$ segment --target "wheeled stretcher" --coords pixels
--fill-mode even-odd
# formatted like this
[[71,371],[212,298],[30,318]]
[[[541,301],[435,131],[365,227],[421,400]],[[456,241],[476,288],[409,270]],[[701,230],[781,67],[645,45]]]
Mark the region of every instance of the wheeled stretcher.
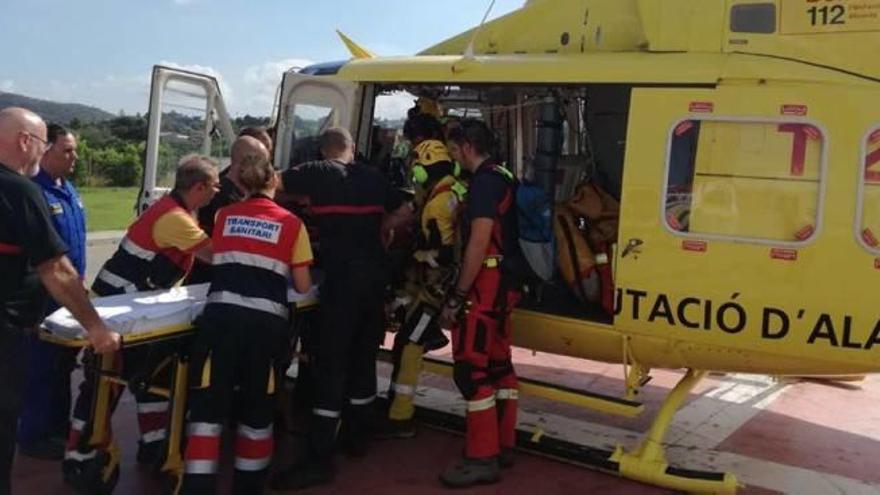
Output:
[[[133,293],[94,299],[93,304],[107,325],[122,336],[123,347],[162,343],[156,359],[147,360],[149,369],[127,371],[128,380],[123,379],[119,371],[119,353],[96,355],[87,351],[83,364],[95,371],[87,374],[94,382],[94,391],[89,418],[83,426],[76,446],[83,452],[96,451],[95,458],[88,463],[88,472],[80,473],[72,482],[77,490],[87,493],[110,494],[118,481],[120,453],[118,446],[112,441],[110,425],[114,404],[122,386],[128,386],[134,393],[145,392],[169,399],[167,428],[161,454],[154,468],[165,477],[169,491],[178,485],[184,470],[182,446],[186,408],[189,345],[196,330],[194,323],[205,307],[208,289],[208,283],[159,291]],[[45,320],[41,334],[43,340],[67,347],[86,347],[85,330],[62,308]],[[317,289],[305,294],[297,294],[291,291],[289,299],[296,313],[317,306]]]

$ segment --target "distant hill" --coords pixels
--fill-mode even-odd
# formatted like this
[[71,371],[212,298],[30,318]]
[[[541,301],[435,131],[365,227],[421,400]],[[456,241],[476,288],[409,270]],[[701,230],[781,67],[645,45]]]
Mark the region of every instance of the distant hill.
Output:
[[83,123],[92,123],[112,119],[114,115],[98,108],[82,104],[68,103],[61,103],[33,98],[17,94],[0,92],[0,109],[15,106],[23,107],[33,111],[41,116],[44,120],[65,125],[75,118]]

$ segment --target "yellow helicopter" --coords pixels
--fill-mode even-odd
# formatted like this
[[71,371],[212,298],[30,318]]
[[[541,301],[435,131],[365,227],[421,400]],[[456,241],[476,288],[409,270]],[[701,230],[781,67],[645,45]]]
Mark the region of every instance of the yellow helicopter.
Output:
[[[734,474],[700,472],[668,466],[662,443],[673,417],[689,392],[710,371],[787,375],[834,376],[880,372],[880,317],[872,290],[880,281],[880,57],[880,0],[529,0],[518,10],[435,45],[412,57],[378,57],[340,33],[353,59],[286,72],[277,98],[275,165],[283,169],[310,156],[309,139],[331,124],[350,128],[360,150],[371,150],[379,107],[402,96],[432,98],[450,115],[482,117],[494,128],[502,144],[500,154],[520,177],[533,177],[555,200],[564,202],[584,175],[619,202],[618,231],[608,256],[613,276],[613,311],[564,295],[546,291],[541,301],[526,302],[514,315],[515,345],[539,351],[624,365],[626,389],[621,397],[607,397],[524,381],[522,391],[631,417],[643,411],[637,395],[652,368],[686,369],[686,374],[669,393],[641,445],[632,450],[618,448],[596,463],[599,468],[639,481],[688,492],[733,493],[738,487]],[[195,108],[203,117],[204,139],[191,145],[208,154],[234,135],[216,81],[213,77],[157,66],[153,74],[147,159],[140,205],[162,194],[162,171],[175,161],[160,145],[176,137],[167,117],[174,108]],[[428,370],[441,370],[441,363],[428,362]],[[560,147],[547,146],[548,134]]]

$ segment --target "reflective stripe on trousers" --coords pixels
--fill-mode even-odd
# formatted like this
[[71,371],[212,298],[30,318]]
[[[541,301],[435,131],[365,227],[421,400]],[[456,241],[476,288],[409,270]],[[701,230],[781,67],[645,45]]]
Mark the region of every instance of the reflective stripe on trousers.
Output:
[[496,402],[494,401],[496,400],[495,396],[491,396],[486,398],[478,400],[472,401],[467,401],[467,412],[477,412],[491,409],[491,408],[495,407]]
[[351,405],[359,406],[371,404],[376,398],[375,394],[368,397],[362,398],[350,398],[349,401]]
[[273,447],[273,428],[271,424],[266,428],[259,429],[240,424],[238,428],[235,447],[235,469],[242,471],[260,471],[266,469],[270,464]]
[[518,400],[518,389],[499,389],[496,391],[495,398],[498,400]]
[[188,425],[187,429],[188,439],[185,454],[185,472],[189,474],[216,474],[219,466],[220,438],[222,431],[222,425],[214,423],[205,423],[193,422]]
[[228,291],[221,291],[217,292],[213,292],[208,295],[208,303],[223,303],[266,312],[280,317],[286,320],[290,314],[287,306],[264,298],[250,297],[244,296]]
[[411,396],[415,394],[415,387],[413,386],[394,383],[393,388],[396,395],[402,395]]
[[318,416],[332,419],[336,419],[340,418],[341,414],[339,411],[334,411],[325,409],[315,408],[312,411],[314,415]]
[[134,283],[105,269],[102,269],[96,278],[111,286],[124,291],[126,293],[136,292],[137,288]]

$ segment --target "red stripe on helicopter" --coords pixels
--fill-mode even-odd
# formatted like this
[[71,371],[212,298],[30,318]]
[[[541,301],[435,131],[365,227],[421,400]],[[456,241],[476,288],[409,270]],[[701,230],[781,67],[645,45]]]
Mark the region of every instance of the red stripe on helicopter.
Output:
[[808,107],[805,105],[799,105],[787,104],[781,106],[781,114],[788,116],[806,116],[808,112]]
[[789,133],[793,133],[792,157],[791,155],[790,174],[793,176],[801,176],[804,174],[807,148],[807,140],[810,138],[816,139],[821,138],[821,133],[814,126],[796,123],[790,124],[780,124],[778,127],[778,132]]
[[682,249],[687,251],[698,252],[706,252],[708,248],[708,244],[704,241],[696,241],[686,240],[682,242]]
[[682,136],[694,127],[693,121],[689,120],[679,123],[674,132],[675,136]]
[[773,248],[770,252],[770,258],[787,261],[793,261],[797,260],[798,254],[797,250],[789,249]]
[[714,113],[714,102],[696,101],[690,103],[689,107],[689,111],[693,113]]
[[813,225],[807,225],[801,229],[795,234],[795,238],[800,241],[803,241],[811,237],[815,233],[815,229]]

